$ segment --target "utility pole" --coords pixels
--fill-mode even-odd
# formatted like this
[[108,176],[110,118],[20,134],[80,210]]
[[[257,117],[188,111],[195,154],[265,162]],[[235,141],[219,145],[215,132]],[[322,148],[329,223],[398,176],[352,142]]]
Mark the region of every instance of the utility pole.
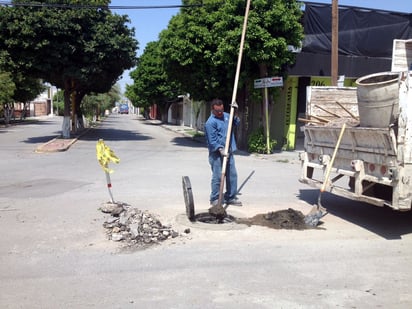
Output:
[[338,6],[338,0],[332,0],[332,38],[331,45],[332,43],[331,50],[331,85],[333,86],[337,86],[338,74],[338,33],[339,33],[338,29],[339,25]]

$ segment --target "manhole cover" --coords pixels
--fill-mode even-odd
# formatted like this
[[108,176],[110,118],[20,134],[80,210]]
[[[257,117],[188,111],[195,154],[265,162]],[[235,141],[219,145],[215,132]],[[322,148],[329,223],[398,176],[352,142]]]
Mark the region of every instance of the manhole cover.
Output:
[[186,208],[186,212],[187,216],[190,221],[194,221],[195,219],[194,200],[192,191],[192,187],[188,176],[183,176],[182,178],[182,182],[184,198]]

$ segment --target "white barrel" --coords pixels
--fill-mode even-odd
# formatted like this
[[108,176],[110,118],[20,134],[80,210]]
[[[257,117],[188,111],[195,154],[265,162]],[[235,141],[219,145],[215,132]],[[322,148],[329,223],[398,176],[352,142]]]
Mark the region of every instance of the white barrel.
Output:
[[365,127],[379,127],[377,128],[387,127],[398,119],[399,111],[399,83],[400,73],[392,72],[383,72],[365,76],[357,79],[356,81],[357,89],[357,95],[359,115],[360,126]]

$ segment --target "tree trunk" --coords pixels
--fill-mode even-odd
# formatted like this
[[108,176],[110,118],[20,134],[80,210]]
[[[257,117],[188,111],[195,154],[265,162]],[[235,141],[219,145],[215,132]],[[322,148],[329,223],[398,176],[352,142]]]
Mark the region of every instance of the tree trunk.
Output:
[[76,125],[77,129],[82,130],[84,129],[84,126],[83,115],[81,107],[81,103],[85,95],[83,92],[77,92],[75,98],[75,108],[76,120]]
[[193,100],[187,99],[191,102],[192,108],[192,112],[194,116],[194,121],[193,126],[196,131],[198,130],[198,123],[199,117],[203,104],[204,104],[203,101],[196,101],[192,99]]
[[25,119],[27,116],[27,107],[29,103],[30,102],[27,102],[23,103],[23,108],[21,112],[21,120]]
[[10,123],[11,118],[14,112],[14,106],[10,107],[11,104],[5,104],[4,107],[4,116],[5,126],[8,126]]
[[70,119],[71,121],[70,112],[71,99],[70,101],[71,95],[71,85],[70,81],[66,81],[65,83],[64,96],[64,116],[62,128],[62,134],[63,138],[70,138]]

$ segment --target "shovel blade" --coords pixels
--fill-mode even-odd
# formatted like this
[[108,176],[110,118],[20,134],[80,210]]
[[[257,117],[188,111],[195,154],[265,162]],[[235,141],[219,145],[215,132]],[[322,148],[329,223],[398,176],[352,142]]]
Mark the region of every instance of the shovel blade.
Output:
[[216,217],[216,219],[220,220],[224,219],[227,215],[226,210],[220,205],[215,205],[208,209],[209,214],[215,217]]
[[317,226],[321,218],[325,216],[328,213],[326,209],[323,207],[319,205],[314,205],[316,206],[313,206],[310,212],[305,216],[304,220],[307,225],[315,227]]

